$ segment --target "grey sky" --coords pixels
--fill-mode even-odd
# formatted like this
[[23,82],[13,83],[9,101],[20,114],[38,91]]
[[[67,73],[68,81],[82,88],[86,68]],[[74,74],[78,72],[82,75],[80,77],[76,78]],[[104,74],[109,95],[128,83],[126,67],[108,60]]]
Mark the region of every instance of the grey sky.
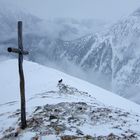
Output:
[[139,7],[140,7],[140,0],[7,0],[21,7],[23,7],[31,13],[32,13],[42,18],[48,19],[47,18],[61,17],[65,17],[84,18],[91,18],[107,20],[113,20],[111,21],[117,20],[120,18],[128,15]]

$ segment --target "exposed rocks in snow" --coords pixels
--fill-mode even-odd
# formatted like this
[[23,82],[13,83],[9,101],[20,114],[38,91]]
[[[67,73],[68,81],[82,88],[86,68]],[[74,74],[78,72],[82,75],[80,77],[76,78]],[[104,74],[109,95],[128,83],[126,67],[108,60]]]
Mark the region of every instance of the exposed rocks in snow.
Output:
[[[140,128],[140,116],[131,113],[118,108],[110,107],[103,104],[97,101],[94,97],[90,96],[87,92],[80,91],[73,87],[63,84],[58,84],[57,86],[58,90],[54,91],[48,91],[44,93],[37,94],[30,98],[27,102],[34,106],[31,107],[27,113],[27,127],[24,131],[19,128],[20,124],[20,110],[12,111],[1,115],[0,117],[4,117],[9,121],[13,121],[9,127],[4,128],[0,128],[0,133],[1,139],[14,139],[18,138],[23,139],[29,133],[29,137],[33,139],[45,138],[52,136],[59,140],[84,140],[88,139],[95,140],[93,139],[106,140],[126,140],[130,139],[132,140],[136,140],[140,138],[140,131],[136,128]],[[34,100],[39,100],[39,103],[44,102],[42,105],[36,105],[37,102]],[[16,103],[11,105],[13,106],[17,104]],[[11,103],[5,105],[6,107]],[[55,103],[56,100],[60,101]],[[45,103],[50,102],[47,104]]]

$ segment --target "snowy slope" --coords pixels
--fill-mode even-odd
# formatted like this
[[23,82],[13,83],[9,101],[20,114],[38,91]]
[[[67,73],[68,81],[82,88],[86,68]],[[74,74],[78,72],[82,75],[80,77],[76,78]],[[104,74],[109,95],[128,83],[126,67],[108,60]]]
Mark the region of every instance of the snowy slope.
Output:
[[[25,60],[24,69],[25,69],[26,85],[27,98],[28,98],[37,93],[42,93],[46,91],[47,90],[49,91],[53,89],[55,90],[57,89],[56,85],[57,85],[59,79],[63,78],[64,79],[64,83],[73,86],[71,87],[75,87],[80,90],[83,91],[87,92],[92,95],[96,98],[101,102],[107,105],[114,106],[124,109],[132,110],[136,112],[140,111],[139,105],[138,105],[127,100],[121,97],[103,89],[93,85],[89,83],[76,78],[72,77],[54,69],[42,66],[32,62],[26,61]],[[0,96],[2,96],[0,100],[2,104],[3,103],[10,101],[17,101],[18,98],[19,100],[18,93],[19,89],[18,70],[17,65],[18,65],[16,60],[10,60],[8,61],[4,61],[0,63],[0,74],[1,79],[0,88],[4,94]]]
[[[6,61],[0,62],[0,92],[1,96],[0,101],[0,137],[4,137],[8,139],[15,137],[15,133],[19,134],[20,139],[25,139],[37,136],[42,136],[42,138],[59,139],[63,137],[69,136],[78,137],[87,137],[89,134],[91,138],[100,136],[107,137],[119,137],[124,138],[125,136],[131,138],[140,138],[140,132],[138,128],[140,127],[140,118],[139,114],[140,110],[140,106],[134,103],[89,83],[73,77],[51,68],[45,67],[29,61],[24,61],[24,66],[26,81],[26,89],[27,111],[28,128],[24,131],[19,129],[20,118],[19,101],[19,89],[18,87],[19,81],[18,77],[17,60],[10,60]],[[58,81],[62,78],[63,80],[62,84],[58,84]]]
[[[57,19],[53,20],[43,21],[36,17],[27,13],[16,7],[10,5],[10,6],[1,1],[0,2],[0,30],[1,28],[0,37],[0,61],[4,54],[4,60],[6,56],[13,57],[7,53],[7,47],[13,47],[17,46],[17,37],[16,28],[17,20],[23,20],[24,24],[24,46],[30,53],[29,60],[43,64],[49,64],[54,67],[76,76],[81,77],[86,80],[101,86],[135,102],[140,103],[139,88],[140,90],[140,59],[139,54],[140,32],[140,9],[137,10],[129,16],[119,21],[107,30],[102,22],[100,23],[94,21],[79,21],[72,19]],[[92,33],[93,25],[94,25],[98,28],[93,30],[95,34],[87,34]],[[103,32],[97,32],[101,24]],[[86,34],[86,35],[81,37],[79,36]],[[71,40],[69,41],[63,41],[65,40]]]
[[[139,90],[140,88],[140,59],[139,55],[140,45],[140,10],[138,9],[129,16],[119,21],[107,30],[99,33],[86,35],[78,39],[71,41],[64,41],[59,39],[48,43],[47,39],[40,40],[40,48],[33,49],[32,53],[39,57],[30,57],[31,60],[44,64],[48,59],[52,62],[56,62],[57,66],[58,67],[62,66],[65,71],[65,65],[68,65],[66,70],[71,74],[75,73],[72,71],[68,71],[73,65],[83,70],[87,73],[88,81],[96,83],[101,86],[111,90],[116,93],[122,96],[138,103],[140,102]],[[101,84],[100,85],[101,80],[105,78]],[[80,71],[77,75],[78,76],[80,75]],[[96,79],[97,76],[97,81]]]

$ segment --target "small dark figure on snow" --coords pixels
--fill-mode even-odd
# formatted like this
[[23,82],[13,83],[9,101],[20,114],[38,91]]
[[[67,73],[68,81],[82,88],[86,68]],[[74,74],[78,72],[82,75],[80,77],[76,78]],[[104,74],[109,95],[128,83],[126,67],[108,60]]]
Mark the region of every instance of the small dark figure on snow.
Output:
[[60,79],[58,82],[58,84],[61,84],[63,80],[64,79]]

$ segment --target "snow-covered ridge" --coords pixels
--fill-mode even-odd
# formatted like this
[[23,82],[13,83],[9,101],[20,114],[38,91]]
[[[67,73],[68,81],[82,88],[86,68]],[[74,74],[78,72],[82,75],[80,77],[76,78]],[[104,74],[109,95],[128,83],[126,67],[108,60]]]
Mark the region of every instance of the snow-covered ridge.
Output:
[[[42,93],[46,91],[47,90],[48,91],[52,89],[56,90],[57,89],[56,85],[57,85],[59,79],[63,78],[63,79],[66,85],[67,84],[77,88],[77,89],[88,93],[104,104],[115,107],[125,109],[130,111],[131,110],[135,112],[139,112],[140,107],[136,104],[106,90],[82,80],[78,79],[56,70],[51,68],[40,65],[39,64],[27,61],[24,61],[24,65],[26,84],[26,93],[27,99],[31,96],[38,93]],[[0,76],[2,80],[0,81],[1,97],[1,104],[5,103],[6,102],[15,101],[19,100],[19,86],[18,67],[17,60],[12,60],[4,61],[0,63]]]
[[[0,101],[0,138],[4,137],[8,139],[18,137],[23,140],[29,138],[36,137],[49,138],[60,139],[63,137],[80,137],[78,138],[87,137],[106,137],[118,138],[116,137],[125,138],[139,138],[139,134],[140,118],[139,114],[140,110],[140,106],[119,96],[100,88],[82,80],[78,79],[56,70],[48,67],[45,67],[35,63],[27,61],[24,61],[24,67],[26,83],[26,90],[27,112],[28,128],[24,131],[19,129],[20,118],[19,101],[19,81],[17,64],[17,60],[8,60],[0,63],[0,92],[1,96]],[[58,84],[58,82],[62,77],[63,83]]]

